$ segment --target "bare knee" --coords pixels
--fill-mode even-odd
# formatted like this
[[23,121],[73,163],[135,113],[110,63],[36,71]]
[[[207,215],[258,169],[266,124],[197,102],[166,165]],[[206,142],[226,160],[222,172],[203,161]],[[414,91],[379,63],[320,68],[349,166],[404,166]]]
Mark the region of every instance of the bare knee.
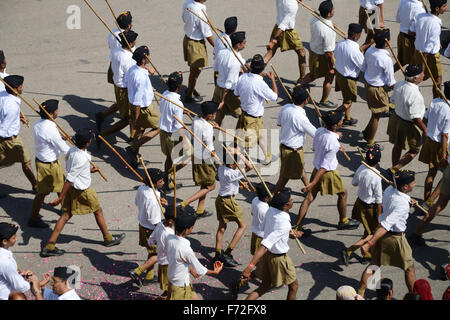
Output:
[[293,292],[297,292],[298,288],[298,280],[296,279],[295,281],[288,285],[289,290]]

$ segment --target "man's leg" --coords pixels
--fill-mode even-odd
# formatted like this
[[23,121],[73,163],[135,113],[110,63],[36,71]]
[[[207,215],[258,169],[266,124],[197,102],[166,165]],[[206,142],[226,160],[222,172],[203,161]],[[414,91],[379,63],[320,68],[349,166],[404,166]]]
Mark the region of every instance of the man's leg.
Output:
[[404,154],[402,158],[393,166],[396,171],[400,170],[401,168],[405,166],[409,163],[417,156],[418,152],[409,150],[408,152]]
[[238,228],[235,233],[233,237],[231,242],[229,244],[227,249],[225,253],[227,254],[231,254],[231,252],[235,247],[243,235],[247,226],[247,223],[244,221],[246,220],[241,220],[237,222],[238,226]]
[[364,131],[366,134],[368,138],[367,141],[367,145],[373,145],[375,140],[375,136],[377,131],[379,121],[381,114],[381,113],[376,114],[372,113],[372,115],[367,126],[366,127]]
[[283,190],[287,183],[288,183],[289,179],[285,178],[280,175],[278,180],[274,188],[272,193],[275,194]]
[[450,199],[450,195],[445,195],[441,193],[437,202],[431,207],[429,211],[429,215],[426,215],[423,219],[418,227],[417,226],[416,233],[417,235],[421,236],[424,231],[424,230],[429,224],[439,213],[441,211],[446,207]]
[[114,133],[120,131],[124,128],[129,125],[129,119],[128,117],[124,119],[122,119],[113,125],[108,128],[109,129],[104,130],[101,132],[100,133],[101,136],[105,137]]
[[[433,84],[433,99],[439,98],[441,97],[439,92]],[[439,88],[440,89],[441,89],[442,83],[442,77],[438,77],[435,79],[437,84]]]
[[29,161],[25,163],[22,163],[22,168],[23,172],[31,184],[33,189],[36,187],[37,183],[36,178],[33,172],[31,165],[31,161]]
[[71,213],[65,212],[60,216],[60,217],[57,222],[53,231],[46,245],[46,248],[50,250],[54,250],[57,239],[62,231],[65,225],[70,219],[72,217]]
[[334,75],[327,74],[325,77],[323,85],[323,89],[322,98],[320,102],[323,103],[327,102],[331,91],[333,79],[334,79]]
[[299,218],[297,222],[297,225],[300,226],[304,218],[305,217],[310,205],[315,199],[317,195],[318,191],[318,190],[314,192],[313,191],[309,192],[308,193],[301,206],[299,210]]
[[103,213],[102,208],[101,208],[94,212],[95,219],[98,226],[103,236],[104,240],[105,241],[109,241],[112,239],[112,235],[109,232],[106,223]]
[[141,134],[144,132],[140,130],[139,138],[138,135],[138,131],[135,132],[135,137],[133,141],[133,149],[138,153],[140,147],[152,139],[161,132],[159,128],[155,128],[157,129],[153,129],[144,134]]
[[346,216],[346,211],[347,191],[338,194],[337,206],[339,214],[339,221],[342,223],[348,223],[349,219]]
[[414,266],[412,266],[405,270],[405,280],[406,286],[407,286],[410,293],[414,292],[413,291],[414,284],[416,280],[415,271]]
[[358,294],[362,296],[363,297],[365,297],[365,292],[367,285],[368,279],[373,275],[373,271],[368,267],[371,267],[375,264],[370,263],[366,268],[363,273],[361,277],[360,283],[358,291]]
[[278,48],[278,46],[276,46],[272,49],[267,51],[267,52],[264,57],[264,61],[266,65],[267,65],[270,60],[274,57]]
[[219,222],[219,225],[216,234],[216,258],[220,256],[222,253],[222,243],[224,234],[227,227],[227,224],[223,222]]
[[200,74],[202,70],[202,68],[194,67],[190,67],[190,73],[189,78],[188,87],[186,91],[186,96],[190,98],[194,97],[193,96],[193,93],[195,89],[196,83]]
[[298,289],[298,283],[297,278],[295,281],[288,285],[288,289],[287,300],[296,300],[296,296]]
[[400,160],[402,151],[402,147],[400,146],[394,145],[392,149],[392,167],[395,167],[398,163]]
[[249,294],[246,300],[256,300],[270,290],[271,288],[270,284],[265,283],[263,282],[256,290]]
[[298,56],[298,63],[299,67],[300,79],[303,79],[306,75],[306,52],[304,48],[297,50],[296,52]]
[[32,211],[31,214],[29,221],[35,221],[39,220],[39,213],[42,207],[46,194],[43,194],[37,193],[33,201]]
[[[183,209],[184,208],[191,203],[197,200],[199,200],[198,206],[197,213],[203,213],[204,209],[204,205],[206,197],[207,194],[215,189],[216,183],[212,184],[214,185],[201,187],[196,193],[189,198],[183,201],[181,205]],[[201,212],[198,211],[202,208]]]
[[315,80],[316,78],[315,76],[310,73],[308,73],[303,79],[301,79],[300,83],[299,81],[297,85],[300,86],[304,86],[304,85],[309,83]]

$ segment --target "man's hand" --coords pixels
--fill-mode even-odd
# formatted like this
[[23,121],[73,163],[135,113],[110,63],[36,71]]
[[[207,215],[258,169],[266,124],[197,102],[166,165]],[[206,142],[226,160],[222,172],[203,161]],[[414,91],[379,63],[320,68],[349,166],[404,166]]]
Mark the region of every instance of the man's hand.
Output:
[[46,274],[43,274],[43,278],[40,283],[39,282],[40,287],[44,287],[49,281],[50,283],[51,277],[52,276],[48,273],[44,273]]
[[30,119],[21,117],[20,120],[20,121],[28,126],[29,124],[29,120]]
[[146,64],[145,69],[152,75],[154,75],[156,71],[155,69],[147,65]]
[[314,185],[310,183],[311,184],[306,185],[301,191],[305,193],[307,193],[311,192],[314,186]]
[[368,252],[370,248],[370,245],[366,242],[361,248],[363,255],[367,255]]
[[343,133],[338,131],[338,132],[335,133],[339,136],[339,139],[342,139],[343,135]]
[[329,70],[329,74],[332,75],[336,74],[335,73],[335,69],[333,68],[332,68]]
[[272,71],[270,71],[265,74],[269,79],[271,79],[273,81],[275,81],[275,73]]
[[248,189],[248,183],[246,182],[242,182],[242,185],[239,186],[239,190],[240,188],[241,190],[245,188],[246,189]]
[[411,207],[417,206],[418,205],[418,201],[414,199],[411,198],[411,199],[410,203]]
[[251,275],[251,271],[253,271],[248,267],[245,268],[247,269],[244,269],[241,275],[241,277],[245,278],[246,279],[250,279]]
[[210,124],[215,128],[219,128],[219,125],[214,121],[210,121]]
[[443,155],[442,154],[441,159],[439,163],[439,165],[441,168],[445,168],[448,164],[448,162],[446,158],[445,159],[445,155]]
[[169,206],[169,204],[167,200],[168,199],[162,198],[161,197],[160,201],[163,206]]
[[55,207],[59,205],[62,201],[64,199],[60,198],[57,198],[55,201],[51,202],[50,203],[51,206]]
[[223,268],[223,263],[219,261],[216,261],[214,264],[214,274],[218,275],[221,271]]
[[271,39],[267,46],[266,47],[268,51],[272,50],[278,42],[276,39]]
[[90,171],[92,173],[100,172],[100,169],[97,167],[92,167]]
[[302,237],[304,233],[303,231],[295,230],[291,230],[290,233],[290,238],[300,238]]

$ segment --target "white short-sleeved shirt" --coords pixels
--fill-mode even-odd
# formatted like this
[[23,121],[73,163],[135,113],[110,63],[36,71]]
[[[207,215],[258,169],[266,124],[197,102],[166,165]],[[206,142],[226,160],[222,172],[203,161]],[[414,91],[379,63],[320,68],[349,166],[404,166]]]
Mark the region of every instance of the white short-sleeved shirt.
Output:
[[[216,36],[214,41],[214,45],[213,54],[215,60],[219,52],[223,49],[229,48],[227,41],[231,44],[231,39],[229,35],[225,33],[221,33],[220,35],[224,41],[226,43],[225,44]],[[214,71],[218,71],[216,64],[214,63],[213,65]]]
[[114,83],[117,87],[122,88],[126,88],[125,83],[125,76],[127,72],[132,66],[136,65],[136,61],[132,57],[133,53],[120,47],[114,50],[111,55],[111,65],[113,72],[113,77]]
[[424,116],[424,118],[428,118],[427,127],[427,134],[429,138],[436,142],[440,143],[442,140],[442,135],[447,133],[450,137],[450,108],[446,102],[440,98],[436,98],[438,99],[433,99],[431,103]]
[[383,207],[383,213],[379,216],[380,225],[388,231],[395,232],[405,232],[410,209],[410,196],[397,190],[392,186],[390,186],[385,190],[382,203]]
[[[198,138],[202,140],[205,145],[207,146],[210,151],[214,151],[214,133],[213,126],[209,122],[202,118],[195,117],[192,123],[192,131]],[[209,151],[204,148],[200,142],[194,139],[193,143],[194,151],[194,155],[196,159],[202,159],[206,161],[212,157]]]
[[316,132],[316,128],[311,124],[308,118],[304,109],[293,104],[287,104],[281,108],[277,118],[277,125],[281,127],[279,139],[280,143],[287,147],[294,149],[297,149],[303,146],[305,142],[305,135],[307,134],[314,138]]
[[322,128],[317,129],[313,141],[313,145],[314,157],[313,164],[316,169],[319,170],[323,168],[327,171],[331,171],[336,170],[338,165],[338,161],[336,155],[340,149],[339,136],[335,133],[327,129],[322,127]]
[[[336,40],[336,32],[333,31],[333,23],[331,20],[322,18],[323,23],[318,19],[314,17],[311,21],[310,24],[311,39],[310,40],[310,49],[315,53],[322,56],[326,52],[332,52],[335,50]],[[323,22],[330,26],[332,29],[326,26]]]
[[[3,82],[0,81],[0,92],[7,90],[5,88],[5,84],[4,86]],[[0,72],[0,77],[3,79],[9,75],[6,73],[6,69],[5,72]]]
[[0,137],[5,138],[9,138],[13,136],[18,136],[20,129],[20,105],[21,101],[20,98],[10,94],[5,91],[0,92]]
[[19,291],[24,293],[30,290],[30,285],[18,272],[18,268],[12,252],[10,249],[7,250],[3,248],[0,248],[0,300],[8,300],[9,294],[13,291]]
[[148,243],[150,246],[156,243],[157,249],[158,264],[163,265],[168,265],[166,242],[166,238],[170,235],[174,235],[176,233],[172,227],[166,227],[161,221],[156,227],[148,239]]
[[267,212],[262,223],[264,227],[264,237],[260,244],[268,249],[271,253],[276,254],[282,254],[287,253],[290,249],[288,244],[289,236],[291,228],[291,222],[289,214],[285,212],[272,207],[269,207]]
[[[224,49],[219,51],[215,59],[214,64],[216,67],[218,72],[217,85],[222,88],[231,90],[235,90],[235,87],[238,80],[241,68],[241,64],[233,53],[231,49]],[[245,62],[241,56],[240,52],[236,52],[241,61]]]
[[258,236],[258,237],[263,238],[264,236],[264,225],[262,225],[262,223],[267,212],[269,208],[269,204],[266,202],[261,201],[258,197],[257,195],[252,201],[251,205],[252,223],[252,232]]
[[110,51],[110,56],[114,50],[122,47],[121,42],[118,41],[119,38],[120,40],[120,36],[121,32],[125,32],[125,29],[118,30],[120,29],[117,28],[113,30],[115,37],[110,33],[109,32],[108,39],[108,44]]
[[86,151],[80,149],[74,146],[69,151],[67,155],[66,166],[66,171],[67,173],[66,180],[72,183],[74,188],[78,190],[85,190],[89,188],[91,184],[91,178],[90,165],[91,155]]
[[189,267],[193,267],[198,275],[202,276],[206,274],[208,270],[198,260],[187,239],[181,237],[174,234],[166,236],[166,241],[168,265],[168,277],[171,284],[176,286],[183,287],[190,284]]
[[[358,191],[358,198],[367,204],[382,204],[382,195],[383,197],[381,178],[374,172],[368,168],[364,165],[360,165],[355,174],[352,180],[352,186],[359,186]],[[374,168],[372,169],[379,173],[377,169]]]
[[423,12],[417,15],[415,19],[412,22],[410,28],[411,31],[416,33],[416,39],[414,43],[416,49],[424,53],[435,54],[440,51],[440,40],[442,20],[438,17],[430,13]]
[[407,121],[413,121],[413,119],[422,119],[425,113],[425,109],[424,98],[420,92],[419,88],[416,84],[403,80],[395,86],[391,101],[395,104],[395,111],[398,116],[403,119]]
[[[173,133],[184,127],[177,121],[173,117],[174,115],[183,122],[183,109],[172,103],[164,99],[161,99],[160,104],[160,111],[161,115],[160,116],[159,125],[160,129],[168,133]],[[166,98],[181,106],[184,106],[181,100],[181,96],[177,93],[166,90],[163,94]]]
[[239,169],[232,169],[224,165],[218,168],[218,175],[220,184],[219,195],[223,197],[238,194],[239,190],[239,180],[244,178]]
[[58,295],[53,292],[53,290],[45,288],[44,289],[43,296],[44,300],[81,300],[81,299],[78,295],[74,289],[72,289],[61,295]]
[[450,42],[446,49],[444,53],[444,56],[448,58],[450,58]]
[[[150,230],[154,230],[156,226],[161,220],[161,210],[159,204],[151,187],[145,185],[141,185],[138,189],[135,199],[135,204],[138,208],[138,220],[141,226]],[[157,189],[156,192],[159,200],[161,196],[160,192]]]
[[199,41],[212,36],[212,32],[210,26],[188,11],[186,9],[188,8],[194,12],[199,16],[206,19],[202,10],[206,12],[206,6],[202,3],[191,0],[187,0],[183,6],[182,19],[184,23],[184,31],[187,37],[193,40]]
[[400,25],[400,32],[407,34],[410,28],[412,22],[418,14],[425,12],[422,2],[418,0],[401,0],[399,4],[396,16],[396,20]]
[[342,76],[346,77],[357,78],[362,68],[364,61],[364,56],[359,47],[358,43],[352,40],[348,39],[344,39],[337,43],[334,53],[335,60],[335,68]]
[[298,4],[296,0],[276,0],[277,12],[277,16],[276,23],[279,29],[283,31],[294,29],[295,25],[298,8]]
[[267,85],[261,76],[256,74],[250,73],[243,73],[239,78],[236,85],[234,93],[235,95],[240,97],[241,101],[241,106],[242,110],[252,116],[257,117],[263,116],[264,112],[264,101],[266,100],[274,102],[278,99],[278,95]]
[[391,57],[389,53],[386,49],[379,49],[373,46],[366,51],[364,58],[364,61],[362,69],[365,72],[364,77],[367,83],[372,86],[379,87],[386,85],[390,87],[396,83],[394,75],[394,65],[392,61]]
[[62,138],[59,132],[55,123],[50,120],[46,119],[39,119],[33,126],[33,130],[35,141],[35,153],[37,159],[43,162],[53,162],[58,159],[61,151],[65,155],[67,154],[70,148],[67,144]]
[[385,3],[384,2],[384,0],[360,0],[360,6],[368,10],[372,10],[376,8],[377,6],[377,5]]
[[152,102],[154,98],[154,94],[152,84],[147,70],[138,66],[137,63],[130,68],[128,70],[125,76],[124,85],[128,91],[128,99],[130,103],[134,106],[138,106],[142,108],[148,107]]

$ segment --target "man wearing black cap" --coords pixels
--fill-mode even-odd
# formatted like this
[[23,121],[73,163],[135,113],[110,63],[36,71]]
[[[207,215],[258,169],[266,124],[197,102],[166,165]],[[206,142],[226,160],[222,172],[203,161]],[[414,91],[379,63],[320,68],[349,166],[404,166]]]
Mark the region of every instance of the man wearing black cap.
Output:
[[167,236],[166,241],[168,268],[167,274],[169,281],[168,296],[167,300],[200,300],[194,290],[190,280],[189,272],[196,278],[206,275],[218,275],[223,268],[223,264],[217,260],[214,264],[214,270],[209,270],[200,263],[190,245],[190,242],[186,238],[193,230],[196,219],[196,215],[180,211],[175,220],[175,234]]
[[71,288],[69,284],[69,280],[74,276],[76,271],[71,269],[67,267],[56,267],[53,273],[53,277],[48,274],[44,275],[44,280],[40,284],[42,287],[51,281],[52,285],[52,289],[43,288],[43,296],[43,300],[81,300],[81,299],[76,292],[75,289]]
[[[359,241],[352,245],[347,249],[343,249],[341,253],[344,263],[347,267],[351,254],[362,246],[365,242],[366,237],[373,234],[379,225],[378,218],[382,211],[382,195],[383,197],[381,179],[375,172],[379,171],[375,168],[381,159],[381,152],[378,145],[375,145],[367,151],[365,162],[374,169],[373,170],[368,168],[363,164],[358,168],[353,178],[352,183],[353,186],[358,186],[358,197],[353,207],[352,214],[352,218],[362,223],[364,227],[364,235]],[[363,257],[363,263],[368,263],[371,259],[371,255],[367,252]]]
[[[237,127],[243,130],[245,141],[244,145],[246,149],[252,148],[256,143],[260,146],[264,153],[265,159],[262,165],[269,165],[273,159],[270,151],[267,146],[263,133],[260,131],[264,128],[263,126],[264,104],[266,100],[274,102],[278,99],[278,88],[276,82],[274,72],[263,73],[265,66],[264,61],[261,55],[258,54],[253,57],[250,67],[251,71],[240,76],[237,82],[234,94],[240,97],[242,112]],[[270,79],[272,90],[263,79],[263,76],[266,76]]]
[[91,155],[87,151],[87,147],[91,144],[93,135],[91,129],[79,129],[74,138],[75,146],[70,149],[66,157],[66,170],[67,174],[65,183],[61,192],[56,200],[49,204],[55,207],[62,202],[62,214],[56,224],[48,242],[41,252],[41,257],[58,256],[63,255],[66,251],[60,249],[55,246],[56,242],[66,223],[71,219],[73,215],[85,215],[93,212],[98,226],[103,235],[104,241],[104,246],[109,247],[120,244],[126,234],[111,235],[108,230],[102,210],[96,192],[91,186],[91,173],[98,172],[99,168],[90,168]]
[[368,279],[372,274],[370,267],[373,265],[380,266],[384,265],[397,267],[403,269],[405,273],[405,281],[409,292],[413,292],[413,285],[416,280],[411,248],[405,236],[408,216],[409,218],[410,204],[413,206],[418,203],[408,195],[414,188],[416,184],[415,179],[415,175],[414,171],[402,170],[397,172],[395,179],[395,183],[396,187],[390,186],[385,190],[382,202],[383,212],[379,217],[380,225],[373,236],[361,247],[364,254],[371,248],[372,259],[369,266],[363,272],[358,293],[364,297]]
[[320,101],[319,106],[326,108],[337,108],[336,104],[328,100],[329,95],[331,91],[331,86],[335,75],[334,64],[335,60],[333,54],[334,49],[335,51],[336,32],[332,30],[334,27],[331,19],[334,15],[335,10],[331,0],[327,0],[320,3],[319,10],[321,19],[313,17],[310,23],[311,36],[309,54],[309,65],[310,71],[302,80],[298,82],[298,85],[302,86],[307,84],[318,78],[324,77],[323,90],[322,97]]
[[231,40],[231,44],[239,59],[235,56],[230,48],[225,49],[220,51],[216,57],[215,61],[218,71],[217,85],[216,85],[212,101],[216,102],[220,104],[217,114],[216,121],[220,126],[225,115],[231,115],[236,118],[240,116],[242,112],[241,107],[241,102],[238,96],[234,92],[240,73],[243,72],[241,63],[246,63],[240,52],[245,49],[247,42],[245,32],[241,31],[237,31],[230,36]]
[[[389,136],[389,142],[393,144],[392,155],[392,166],[390,170],[393,175],[403,167],[412,161],[419,152],[422,144],[422,135],[427,135],[427,128],[422,119],[425,113],[425,108],[424,99],[420,91],[418,86],[423,80],[424,74],[422,65],[407,65],[405,80],[398,83],[395,87],[391,100],[395,107],[395,111],[391,114],[388,125],[387,132]],[[401,157],[402,150],[409,150]]]
[[[225,45],[216,35],[214,42],[214,52],[213,50],[214,61],[220,50],[224,49],[229,48],[228,43],[232,44],[231,43],[231,40],[230,35],[236,31],[238,25],[238,21],[237,17],[229,17],[225,20],[224,24],[225,32],[224,32],[220,34],[221,38],[225,41]],[[218,67],[215,62],[213,65],[214,73],[214,84],[217,85],[218,69]]]
[[[181,205],[182,209],[194,201],[198,200],[197,214],[199,218],[207,217],[212,215],[212,212],[205,210],[206,195],[215,189],[216,183],[216,168],[214,162],[214,158],[209,151],[204,148],[200,142],[195,139],[193,144],[192,171],[193,178],[195,185],[200,187],[200,190],[190,197],[182,202]],[[208,101],[201,104],[202,114],[201,118],[195,117],[192,123],[192,132],[207,146],[210,151],[214,152],[214,133],[211,121],[215,118],[218,106],[218,103]]]
[[273,192],[275,194],[283,189],[290,179],[301,179],[305,186],[309,183],[304,168],[304,153],[303,148],[306,138],[306,134],[313,138],[316,132],[316,128],[311,124],[303,107],[309,102],[309,96],[305,89],[301,87],[295,87],[293,93],[293,104],[288,104],[282,107],[277,118],[277,125],[281,127],[279,140],[280,140],[281,165],[279,178]]
[[[0,50],[0,77],[3,79],[9,75],[6,72],[6,66],[7,64],[5,55],[3,50]],[[1,81],[0,84],[0,92],[5,91],[5,86]]]
[[[35,141],[35,151],[36,157],[35,161],[37,174],[37,193],[33,202],[32,212],[28,224],[30,227],[43,228],[49,227],[39,216],[39,212],[46,196],[53,192],[60,193],[64,187],[65,172],[61,165],[59,158],[60,153],[67,154],[70,148],[65,141],[67,137],[62,138],[55,123],[51,120],[43,110],[40,110],[41,119],[33,125],[33,130]],[[59,111],[58,106],[59,102],[52,99],[45,101],[41,104],[53,119],[57,119]]]
[[337,169],[338,165],[337,154],[342,148],[338,140],[342,137],[342,133],[336,133],[342,124],[343,113],[339,111],[330,111],[322,115],[322,119],[326,126],[317,130],[313,140],[314,159],[313,163],[315,167],[310,178],[310,183],[303,188],[301,192],[307,192],[307,195],[300,208],[297,226],[299,228],[307,212],[310,205],[315,199],[320,190],[322,196],[327,195],[338,195],[337,208],[339,212],[339,218],[338,229],[354,229],[359,226],[359,222],[346,218],[346,206],[347,192],[345,186]]
[[[423,54],[431,71],[431,76],[427,70],[425,70],[425,74],[424,81],[425,81],[432,76],[440,89],[442,84],[442,66],[439,53],[441,45],[440,40],[442,20],[437,16],[444,14],[447,9],[447,0],[430,0],[430,13],[422,13],[417,15],[410,27],[411,34],[415,36],[416,39],[414,43],[416,51],[412,60],[416,64],[424,64],[421,56],[419,52]],[[438,98],[440,95],[437,89],[433,85],[433,98]]]
[[242,272],[242,278],[250,278],[251,272],[255,267],[258,262],[259,274],[262,281],[260,286],[248,296],[246,300],[256,300],[272,288],[276,288],[284,285],[288,286],[287,300],[295,300],[298,287],[298,282],[296,276],[296,271],[291,259],[287,254],[289,247],[288,240],[290,236],[297,238],[301,237],[304,232],[291,230],[291,222],[289,212],[293,205],[293,201],[289,190],[285,190],[276,194],[270,202],[270,206],[261,225],[264,227],[264,236],[260,246],[254,255],[249,264]]
[[17,265],[10,248],[16,243],[17,239],[16,234],[19,226],[4,222],[0,222],[0,300],[8,300],[9,294],[13,291],[19,291],[24,293],[30,290],[30,284],[19,274]]
[[[5,167],[10,166],[17,162],[21,163],[23,172],[31,184],[34,192],[36,191],[37,184],[36,179],[31,166],[31,161],[27,150],[24,145],[22,138],[18,136],[20,129],[20,122],[27,124],[29,123],[28,119],[23,118],[21,114],[20,107],[21,100],[14,91],[7,87],[5,91],[0,92],[0,167]],[[21,95],[24,89],[23,85],[24,77],[16,75],[6,76],[4,80],[7,84]]]
[[[148,66],[150,55],[149,50],[147,46],[141,46],[134,51],[132,60],[136,61],[136,65],[132,66],[127,72],[125,76],[125,85],[127,88],[128,100],[130,107],[130,124],[132,128],[130,137],[134,137],[130,149],[134,156],[131,164],[137,166],[139,161],[139,150],[141,146],[159,134],[160,130],[158,126],[159,122],[159,116],[152,104],[154,97],[154,90],[149,75],[155,73],[154,69]],[[151,130],[144,134],[147,128]]]
[[359,138],[367,141],[360,146],[366,152],[375,142],[375,136],[377,131],[379,120],[382,116],[388,114],[389,110],[389,99],[387,90],[393,89],[396,83],[394,76],[394,66],[391,58],[389,52],[385,49],[387,45],[386,40],[390,40],[390,34],[389,30],[379,30],[374,34],[375,47],[370,47],[366,52],[362,70],[364,73],[366,96],[366,100],[369,108],[372,113],[371,117],[365,129],[360,134]]

